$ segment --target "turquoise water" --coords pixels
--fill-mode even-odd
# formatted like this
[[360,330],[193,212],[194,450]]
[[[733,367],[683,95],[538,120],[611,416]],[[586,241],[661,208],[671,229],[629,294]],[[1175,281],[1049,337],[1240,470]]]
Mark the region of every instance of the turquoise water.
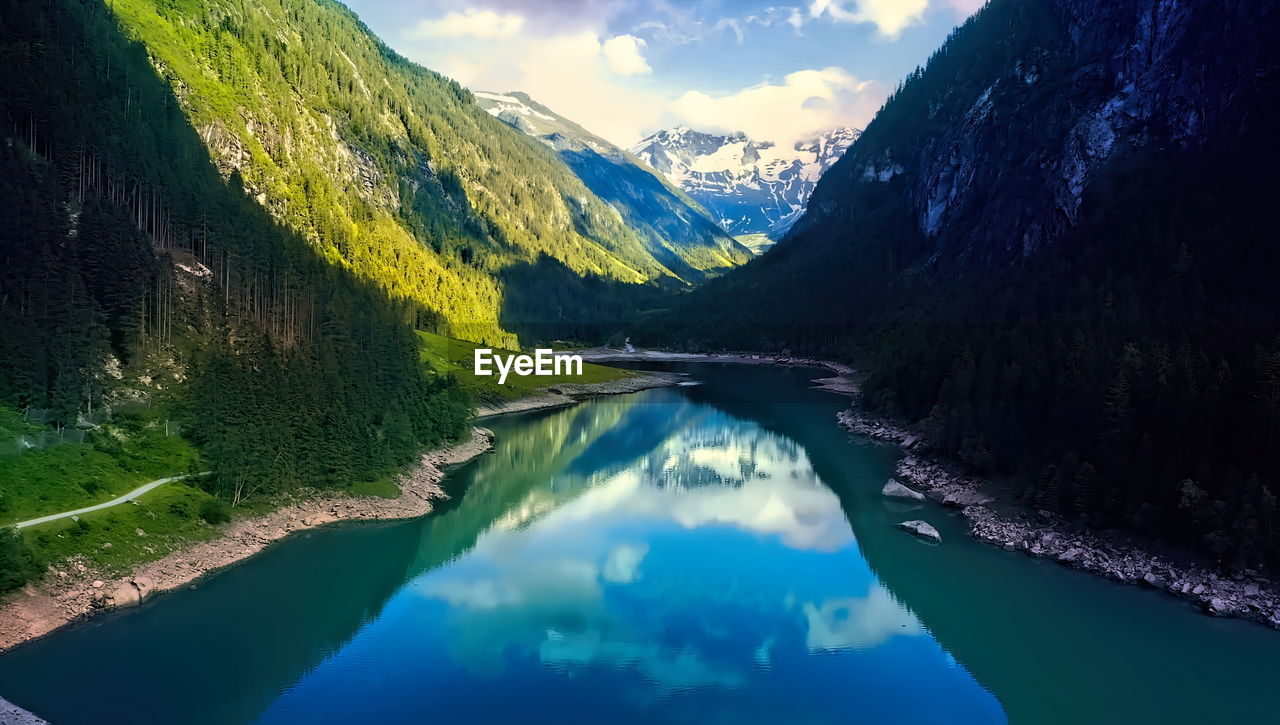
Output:
[[[74,627],[0,657],[0,695],[58,723],[416,723],[420,722],[823,723],[1093,723],[1270,721],[1275,711],[1274,684],[1280,680],[1280,634],[1254,625],[1211,619],[1153,591],[1121,586],[969,541],[956,515],[931,506],[908,510],[882,501],[878,490],[892,470],[895,451],[850,440],[833,423],[845,399],[807,388],[814,371],[701,365],[687,367],[704,384],[593,401],[569,409],[492,419],[497,449],[453,473],[450,502],[421,521],[334,527],[289,539],[246,563],[140,607]],[[893,528],[906,518],[925,518],[941,531],[945,542],[931,546]]]

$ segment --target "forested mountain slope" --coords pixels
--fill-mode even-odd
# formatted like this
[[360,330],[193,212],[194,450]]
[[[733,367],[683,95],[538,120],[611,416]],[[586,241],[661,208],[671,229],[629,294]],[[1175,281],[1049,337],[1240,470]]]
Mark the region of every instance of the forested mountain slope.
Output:
[[440,331],[474,339],[513,342],[497,328],[504,305],[503,273],[518,265],[536,265],[544,256],[578,276],[596,276],[623,283],[667,282],[683,285],[618,211],[591,192],[549,149],[486,114],[462,87],[393,53],[344,7],[328,0],[125,0],[109,4],[126,34],[144,44],[159,75],[170,84],[185,115],[203,139],[223,176],[237,174],[244,187],[280,221],[299,232],[325,257],[384,287],[392,296],[413,299],[435,316]]
[[[461,434],[468,412],[467,402],[450,379],[423,377],[411,323],[432,319],[433,311],[411,298],[396,299],[385,287],[333,262],[332,251],[274,219],[251,195],[239,173],[223,176],[209,160],[202,129],[193,126],[168,83],[158,76],[143,47],[125,37],[106,4],[88,3],[5,4],[0,11],[0,49],[7,72],[0,81],[0,260],[0,404],[37,411],[53,426],[91,428],[110,419],[109,410],[140,403],[181,423],[215,472],[207,487],[230,500],[301,485],[343,485],[384,475],[425,446]],[[117,458],[116,464],[129,471],[128,442],[105,430],[89,434],[89,444]]]
[[753,256],[711,220],[700,206],[633,155],[599,137],[520,92],[501,94],[477,91],[476,98],[480,106],[505,123],[541,141],[556,152],[592,192],[619,211],[629,226],[640,234],[650,254],[685,280],[702,281],[710,274],[720,273],[746,262]]
[[858,358],[869,371],[864,402],[882,412],[920,423],[935,445],[981,471],[1014,474],[1026,504],[1069,512],[1094,525],[1122,525],[1200,548],[1235,566],[1276,565],[1280,546],[1273,530],[1280,474],[1280,303],[1274,279],[1280,260],[1276,229],[1280,58],[1275,41],[1280,11],[1269,3],[1135,0],[994,0],[956,31],[924,68],[907,79],[840,162],[818,184],[806,215],[772,253],[694,294],[682,311],[709,311],[718,324],[687,331],[689,341],[793,346]]

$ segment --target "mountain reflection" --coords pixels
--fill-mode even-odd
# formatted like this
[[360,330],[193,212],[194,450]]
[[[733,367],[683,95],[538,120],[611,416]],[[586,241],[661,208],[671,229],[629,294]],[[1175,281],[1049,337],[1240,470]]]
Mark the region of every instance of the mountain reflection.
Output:
[[[656,695],[702,687],[739,688],[776,648],[790,644],[812,651],[874,648],[894,637],[913,637],[923,632],[915,618],[874,581],[857,554],[855,539],[836,496],[818,479],[803,449],[791,440],[722,412],[674,396],[628,407],[606,404],[567,411],[521,433],[478,467],[471,486],[524,480],[529,486],[463,556],[419,578],[411,588],[422,597],[447,604],[451,654],[476,673],[494,672],[514,650],[564,674],[600,667],[624,671]],[[832,582],[786,577],[787,571],[769,563],[806,553],[832,557],[847,566]],[[704,532],[712,547],[687,545],[693,531]],[[731,557],[720,546],[728,539],[737,542]]]
[[[54,635],[0,657],[1,695],[57,723],[370,723],[463,722],[758,723],[1241,722],[1267,719],[1269,686],[1277,678],[1274,637],[1250,625],[1209,620],[1147,591],[1113,585],[973,543],[961,523],[932,507],[909,513],[887,511],[879,489],[892,471],[892,452],[851,443],[831,422],[843,401],[809,387],[805,371],[705,366],[695,369],[704,385],[587,402],[573,408],[493,419],[497,448],[451,475],[452,498],[429,517],[409,522],[329,528],[293,538],[186,591]],[[895,528],[904,516],[927,518],[943,532],[944,546],[927,546]]]
[[[831,419],[835,405],[823,398],[779,409],[734,395],[788,378],[777,370],[719,372],[703,387],[656,391],[490,421],[496,435],[496,450],[455,471],[448,486],[455,496],[430,517],[410,522],[333,528],[295,538],[190,590],[168,595],[138,610],[98,620],[0,658],[4,694],[57,722],[218,723],[604,722],[621,723],[783,722],[837,723],[854,714],[868,722],[1003,722],[1000,705],[947,653],[863,560],[881,530],[904,547],[922,548],[890,528],[860,525],[858,542],[848,521],[882,512],[826,485],[861,469],[883,476],[885,461],[849,446],[835,428],[806,421]],[[805,437],[813,429],[835,437],[824,449]],[[75,678],[84,697],[65,698],[64,678]],[[936,695],[923,700],[913,696],[923,683]],[[758,376],[746,385],[727,384],[745,373]]]

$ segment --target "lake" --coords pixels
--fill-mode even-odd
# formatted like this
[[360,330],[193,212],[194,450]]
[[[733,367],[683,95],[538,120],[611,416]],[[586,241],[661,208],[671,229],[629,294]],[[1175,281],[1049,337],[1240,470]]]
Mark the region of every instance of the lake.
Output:
[[[1157,592],[1113,583],[971,541],[956,513],[931,505],[909,509],[879,496],[899,452],[849,437],[834,424],[847,399],[809,387],[821,371],[741,365],[682,365],[700,384],[588,401],[572,408],[492,418],[496,450],[454,471],[447,485],[452,497],[432,515],[416,521],[335,526],[290,538],[243,564],[131,610],[101,616],[0,656],[0,695],[54,723],[416,723],[535,722],[690,723],[1192,723],[1272,720],[1280,674],[1280,633],[1252,624],[1209,618]],[[894,527],[910,518],[926,519],[943,534],[940,546],[920,540]]]

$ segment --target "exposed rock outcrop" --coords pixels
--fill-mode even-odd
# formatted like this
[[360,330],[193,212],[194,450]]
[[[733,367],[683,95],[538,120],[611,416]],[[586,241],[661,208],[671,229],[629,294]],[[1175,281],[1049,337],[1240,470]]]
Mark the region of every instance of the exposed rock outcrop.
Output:
[[941,543],[942,539],[941,535],[933,526],[926,522],[921,520],[911,520],[898,523],[898,527],[923,539],[937,543]]
[[924,495],[907,487],[895,479],[890,479],[885,485],[882,490],[882,496],[889,498],[920,502],[926,500]]
[[49,725],[46,721],[23,709],[1,698],[0,699],[0,725]]
[[[1120,154],[1140,147],[1195,148],[1220,133],[1232,133],[1249,123],[1250,100],[1275,68],[1259,67],[1272,35],[1258,28],[1275,28],[1280,10],[1270,3],[1149,0],[1052,0],[1030,4],[996,0],[975,15],[937,55],[922,79],[913,79],[885,110],[917,115],[873,124],[815,188],[807,215],[796,224],[796,230],[845,227],[854,235],[861,227],[847,203],[856,185],[890,185],[907,205],[915,227],[928,242],[919,249],[921,261],[972,259],[1006,263],[1051,243],[1080,222],[1084,197],[1107,163]],[[1007,33],[996,52],[991,42],[996,33]],[[1012,133],[1010,129],[1034,129],[1034,133]]]

